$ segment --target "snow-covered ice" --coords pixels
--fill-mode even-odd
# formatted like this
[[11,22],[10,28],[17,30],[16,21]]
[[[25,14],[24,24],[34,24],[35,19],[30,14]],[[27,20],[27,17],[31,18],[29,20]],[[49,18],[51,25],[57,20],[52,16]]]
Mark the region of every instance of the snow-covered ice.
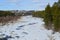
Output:
[[19,20],[14,23],[10,23],[3,26],[0,26],[0,38],[5,38],[6,36],[7,40],[60,40],[60,33],[56,32],[55,34],[52,34],[53,31],[52,30],[48,30],[44,28],[44,23],[42,18],[40,18],[32,17],[31,15],[29,16],[23,16],[19,19],[17,19]]

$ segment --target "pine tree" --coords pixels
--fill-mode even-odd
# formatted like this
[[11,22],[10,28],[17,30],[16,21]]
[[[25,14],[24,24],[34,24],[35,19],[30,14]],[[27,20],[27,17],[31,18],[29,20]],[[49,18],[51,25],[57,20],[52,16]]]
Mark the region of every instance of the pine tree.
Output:
[[52,6],[53,12],[52,11],[53,15],[53,19],[54,29],[55,31],[59,31],[60,29],[60,2],[59,2],[60,0],[58,2],[58,3],[54,3],[53,8]]
[[45,15],[44,20],[47,27],[47,28],[51,28],[52,17],[51,8],[49,4],[48,4],[46,8],[45,9]]

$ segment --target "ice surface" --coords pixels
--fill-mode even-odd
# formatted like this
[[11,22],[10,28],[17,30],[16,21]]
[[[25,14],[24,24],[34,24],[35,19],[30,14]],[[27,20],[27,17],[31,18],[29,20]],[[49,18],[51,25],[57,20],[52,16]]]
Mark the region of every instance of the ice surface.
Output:
[[9,25],[7,25],[1,26],[0,31],[0,40],[2,38],[6,38],[7,36],[7,40],[55,40],[53,39],[57,40],[60,40],[60,33],[56,32],[55,34],[52,34],[53,31],[52,30],[48,30],[44,28],[44,23],[42,18],[38,18],[30,16],[22,16],[21,19],[17,19],[19,20],[14,23],[9,23]]

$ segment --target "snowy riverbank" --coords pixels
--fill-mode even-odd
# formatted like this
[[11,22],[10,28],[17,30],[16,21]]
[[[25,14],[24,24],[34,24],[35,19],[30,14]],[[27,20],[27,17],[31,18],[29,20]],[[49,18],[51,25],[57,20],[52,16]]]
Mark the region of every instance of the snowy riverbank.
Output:
[[44,23],[42,18],[38,18],[30,16],[22,16],[21,19],[20,19],[14,23],[9,23],[8,25],[0,26],[0,38],[8,38],[5,40],[55,40],[53,39],[58,40],[60,40],[60,33],[56,32],[58,33],[52,34],[53,31],[52,30],[48,30],[44,28]]

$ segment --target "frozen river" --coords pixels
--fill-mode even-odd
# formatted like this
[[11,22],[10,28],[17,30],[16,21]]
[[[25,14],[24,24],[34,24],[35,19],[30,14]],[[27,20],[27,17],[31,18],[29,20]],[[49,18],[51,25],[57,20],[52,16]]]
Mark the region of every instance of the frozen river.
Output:
[[50,39],[55,40],[60,40],[60,33],[56,32],[55,34],[52,34],[53,31],[52,30],[48,30],[44,28],[44,23],[42,18],[38,18],[30,16],[23,16],[19,19],[17,19],[19,20],[13,23],[8,23],[7,25],[1,26],[0,27],[0,40],[52,40]]

